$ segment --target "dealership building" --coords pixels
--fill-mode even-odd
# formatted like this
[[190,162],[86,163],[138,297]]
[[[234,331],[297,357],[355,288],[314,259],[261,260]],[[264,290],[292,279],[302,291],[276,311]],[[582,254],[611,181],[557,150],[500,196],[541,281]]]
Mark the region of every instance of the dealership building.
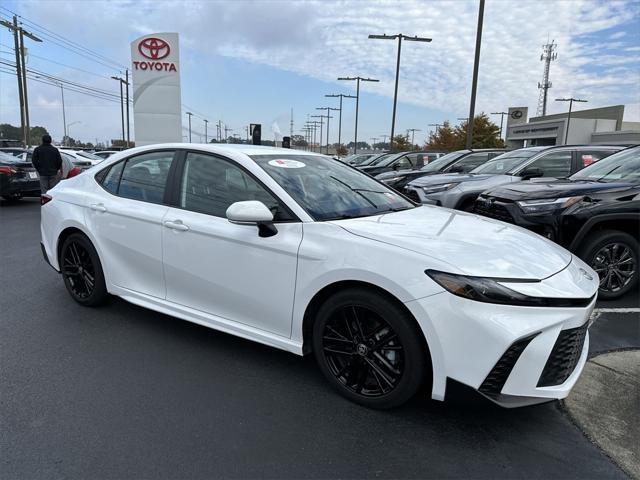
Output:
[[623,122],[624,104],[606,107],[573,111],[569,120],[568,113],[564,113],[535,117],[527,120],[528,109],[524,107],[510,107],[507,119],[506,142],[507,148],[521,148],[527,146],[577,144],[610,144],[621,145],[640,144],[640,122]]

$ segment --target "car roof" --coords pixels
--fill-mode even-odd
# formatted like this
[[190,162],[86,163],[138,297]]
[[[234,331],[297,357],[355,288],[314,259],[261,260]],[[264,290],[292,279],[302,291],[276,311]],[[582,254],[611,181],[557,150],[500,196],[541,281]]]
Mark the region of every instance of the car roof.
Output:
[[132,153],[164,148],[187,149],[191,149],[220,154],[233,154],[242,153],[250,156],[255,155],[304,155],[311,156],[326,157],[326,155],[308,151],[267,146],[240,144],[216,144],[194,143],[162,143],[132,148],[118,153],[130,152]]

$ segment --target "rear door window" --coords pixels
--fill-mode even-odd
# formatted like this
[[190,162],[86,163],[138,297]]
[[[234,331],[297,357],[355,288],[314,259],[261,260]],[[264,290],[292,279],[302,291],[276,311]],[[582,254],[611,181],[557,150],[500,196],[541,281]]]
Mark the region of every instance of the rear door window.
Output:
[[469,172],[472,170],[488,161],[489,155],[487,152],[483,152],[479,153],[474,153],[466,156],[446,169],[445,171],[448,171],[455,167],[462,168],[462,172]]
[[174,156],[175,151],[163,151],[143,154],[127,159],[122,172],[121,178],[117,192],[119,196],[136,200],[159,204],[163,203],[165,188],[170,169]]
[[553,151],[542,156],[526,167],[528,169],[536,168],[542,170],[542,177],[565,177],[571,174],[572,152],[567,150],[568,151]]
[[614,150],[579,150],[577,153],[577,160],[578,158],[577,168],[579,169],[583,168],[604,158],[611,155],[617,151]]

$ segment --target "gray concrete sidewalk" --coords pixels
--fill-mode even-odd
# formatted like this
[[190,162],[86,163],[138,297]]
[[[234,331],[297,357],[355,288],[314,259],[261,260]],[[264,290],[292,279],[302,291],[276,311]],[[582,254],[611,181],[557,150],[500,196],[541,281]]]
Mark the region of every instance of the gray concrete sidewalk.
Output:
[[589,360],[580,378],[569,397],[565,401],[565,406],[574,420],[583,430],[587,436],[601,448],[633,478],[640,479],[640,350],[628,350],[601,354]]

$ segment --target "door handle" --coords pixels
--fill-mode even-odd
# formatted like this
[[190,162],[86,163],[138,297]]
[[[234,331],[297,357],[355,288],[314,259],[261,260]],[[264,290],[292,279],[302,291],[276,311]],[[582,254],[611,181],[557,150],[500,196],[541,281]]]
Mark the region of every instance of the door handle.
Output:
[[92,210],[100,212],[107,212],[107,208],[102,204],[94,204],[90,205],[90,207]]
[[165,221],[163,222],[164,226],[170,229],[176,230],[179,231],[188,231],[189,227],[183,223],[182,222],[181,220],[177,220],[173,221]]

